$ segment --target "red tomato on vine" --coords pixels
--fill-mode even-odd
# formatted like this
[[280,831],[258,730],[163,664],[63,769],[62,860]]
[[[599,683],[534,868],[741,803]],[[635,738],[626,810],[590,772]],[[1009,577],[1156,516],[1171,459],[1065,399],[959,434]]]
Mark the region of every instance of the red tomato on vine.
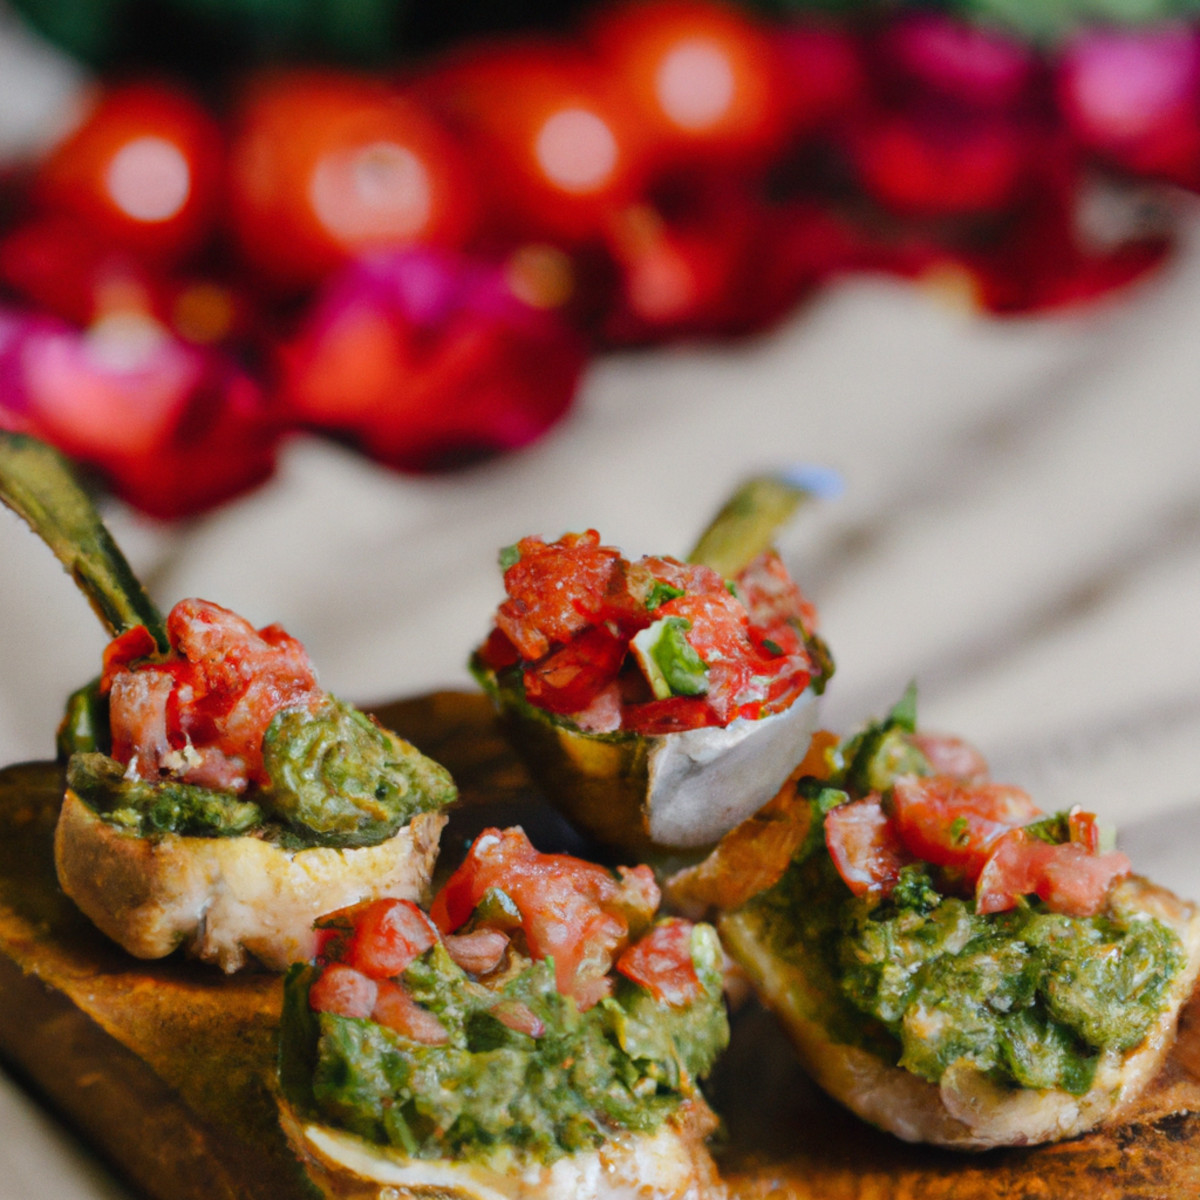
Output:
[[279,285],[304,287],[316,283],[332,269],[361,252],[418,244],[457,247],[467,240],[476,222],[477,205],[471,165],[439,121],[412,97],[376,79],[337,72],[294,71],[255,80],[236,114],[230,166],[229,205],[235,234],[245,260]]
[[213,228],[222,184],[224,154],[222,133],[214,117],[180,86],[145,82],[111,87],[101,92],[80,126],[53,149],[37,171],[32,193],[34,204],[43,210],[68,214],[84,221],[92,235],[158,261],[175,262],[197,247]]
[[657,163],[664,166],[683,161],[762,163],[779,147],[787,132],[785,93],[775,47],[765,28],[735,7],[706,0],[657,0],[647,3],[600,7],[588,33],[603,67],[636,110]]
[[645,152],[637,114],[624,103],[593,63],[571,44],[526,41],[480,45],[432,70],[420,84],[421,90],[463,136],[499,210],[502,235],[574,241],[590,239],[605,231],[614,214],[639,196],[646,172]]

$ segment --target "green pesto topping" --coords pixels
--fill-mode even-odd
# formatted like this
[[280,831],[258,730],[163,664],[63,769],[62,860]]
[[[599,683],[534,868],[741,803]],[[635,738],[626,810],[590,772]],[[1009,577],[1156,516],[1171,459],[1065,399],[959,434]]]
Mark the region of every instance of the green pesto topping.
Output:
[[67,784],[85,803],[111,824],[142,836],[170,833],[183,835],[220,837],[243,834],[262,824],[263,812],[259,805],[228,793],[174,781],[151,781],[127,777],[121,763],[101,753],[74,753],[67,764]]
[[261,796],[265,808],[286,825],[293,835],[308,843],[342,847],[374,845],[392,836],[417,813],[435,810],[455,799],[455,788],[447,771],[360,711],[331,696],[315,712],[301,707],[276,713],[262,743],[264,767],[271,783]]
[[631,644],[657,699],[665,699],[673,695],[695,696],[708,692],[708,668],[687,640],[686,633],[692,627],[689,620],[677,616],[669,616],[655,622],[634,636]]
[[97,750],[108,750],[107,704],[92,683],[71,696],[58,735],[60,757],[68,759],[68,783],[77,794],[108,822],[140,835],[229,836],[253,831],[290,849],[318,845],[337,847],[375,845],[392,836],[418,813],[437,810],[456,798],[455,784],[445,769],[353,707],[331,696],[315,711],[296,709],[276,713],[263,740],[263,763],[271,784],[264,788],[252,786],[241,796],[171,779],[147,780],[125,775],[125,767]]
[[920,863],[906,868],[890,897],[882,902],[851,896],[818,839],[812,839],[779,884],[750,903],[779,955],[805,974],[825,1008],[815,1014],[835,1040],[864,1047],[936,1083],[950,1064],[963,1058],[999,1082],[1030,1088],[1060,1088],[1077,1095],[1088,1090],[1102,1054],[1124,1052],[1141,1043],[1166,1001],[1168,989],[1184,962],[1179,938],[1162,923],[1116,901],[1101,915],[1082,919],[1051,913],[1036,899],[1007,912],[980,916],[968,900],[940,895]]
[[[692,957],[704,989],[699,1001],[679,1009],[657,1002],[642,988],[620,977],[614,994],[583,1013],[556,990],[549,960],[526,965],[492,988],[471,980],[438,944],[408,968],[402,980],[415,1000],[436,1014],[449,1036],[444,1046],[422,1045],[371,1021],[310,1012],[306,999],[316,970],[295,967],[286,979],[279,1068],[281,1086],[290,1101],[321,1120],[418,1158],[454,1158],[502,1167],[533,1161],[547,1164],[566,1154],[597,1148],[616,1130],[651,1133],[695,1091],[695,1080],[706,1074],[729,1038],[721,991],[720,948],[713,929],[697,925],[692,938]],[[523,1004],[545,1025],[537,1038],[510,1029],[489,1012],[500,1000]]]

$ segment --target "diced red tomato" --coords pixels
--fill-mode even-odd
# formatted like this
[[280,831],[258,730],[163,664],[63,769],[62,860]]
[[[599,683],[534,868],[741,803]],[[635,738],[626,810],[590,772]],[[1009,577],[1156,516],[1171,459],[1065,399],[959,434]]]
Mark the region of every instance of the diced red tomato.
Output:
[[388,979],[399,975],[420,955],[437,941],[438,933],[427,916],[413,901],[391,898],[382,898],[372,902],[355,915],[353,932],[348,941],[343,958],[345,963],[376,979]]
[[843,880],[855,895],[887,895],[896,883],[901,869],[915,859],[902,842],[896,824],[883,810],[879,795],[872,795],[835,808],[825,816],[826,844],[832,860]]
[[918,732],[911,735],[911,741],[928,761],[934,775],[948,776],[966,783],[974,784],[986,782],[989,776],[989,769],[986,761],[980,751],[964,739],[953,735]]
[[484,665],[497,672],[514,665],[520,661],[520,655],[510,639],[498,628],[493,628],[479,651],[479,656]]
[[693,1003],[703,990],[691,956],[692,923],[684,920],[672,919],[656,925],[649,933],[626,949],[617,960],[616,969],[634,982],[650,991],[656,1001],[678,1007]]
[[1102,855],[1090,854],[1076,843],[1068,843],[1050,848],[1052,853],[1044,858],[1037,893],[1052,911],[1074,916],[1090,916],[1100,911],[1113,883],[1131,872],[1132,864],[1124,853],[1116,851]]
[[[104,676],[110,687],[110,717],[114,757],[127,765],[136,758],[136,771],[144,778],[158,778],[161,773],[205,786],[241,790],[251,781],[264,782],[261,740],[277,711],[311,703],[321,695],[313,668],[302,645],[276,625],[257,630],[237,614],[205,600],[186,599],[176,604],[167,617],[168,655],[122,669],[115,664],[139,635],[125,635],[131,641],[116,653],[114,668]],[[180,761],[167,758],[191,745],[191,752]]]
[[100,689],[104,693],[108,692],[117,673],[131,669],[136,662],[156,655],[158,650],[157,644],[147,628],[140,625],[126,631],[114,639],[104,650]]
[[417,1004],[401,984],[388,980],[378,982],[375,1002],[369,1015],[375,1022],[420,1043],[428,1045],[443,1045],[449,1040],[449,1035],[435,1014]]
[[313,1011],[330,1013],[338,1016],[361,1018],[370,1017],[376,1004],[379,983],[351,967],[336,963],[326,967],[309,989],[309,1006]]
[[[610,606],[605,609],[605,619],[615,620],[625,629],[635,632],[660,616],[659,608],[670,596],[661,592],[663,587],[685,593],[712,594],[725,590],[722,578],[709,567],[681,562],[671,557],[648,556],[636,561],[621,560],[618,575],[610,589],[609,598]],[[656,590],[660,593],[655,601]]]
[[622,727],[622,702],[620,688],[620,676],[619,678],[598,691],[586,707],[573,713],[572,720],[583,730],[594,733],[602,733],[615,732]]
[[[547,711],[571,715],[589,730],[608,731],[620,728],[651,736],[726,724],[739,717],[753,720],[788,707],[808,687],[813,669],[803,635],[815,622],[815,614],[774,554],[762,555],[743,577],[759,619],[754,622],[744,602],[712,568],[665,557],[645,557],[633,563],[599,542],[599,534],[592,530],[548,544],[533,536],[518,543],[519,560],[505,572],[506,599],[497,610],[496,627],[479,652],[484,662],[496,671],[523,661],[526,698]],[[651,699],[651,690],[627,652],[632,637],[657,619],[677,618],[688,623],[682,635],[707,668],[704,694]]]
[[603,624],[584,629],[565,646],[524,670],[525,697],[532,703],[551,712],[568,714],[582,711],[590,705],[601,691],[615,680],[627,651],[627,641],[614,634]]
[[752,561],[738,576],[736,582],[739,593],[748,611],[751,622],[756,625],[772,628],[782,623],[794,621],[808,634],[816,629],[817,615],[815,607],[803,594],[776,552],[765,552]]
[[618,878],[604,868],[567,855],[546,855],[537,851],[520,828],[486,830],[476,840],[462,863],[435,898],[429,914],[443,934],[451,933],[468,920],[489,888],[501,888],[512,900],[521,914],[521,927],[530,953],[537,959],[553,958],[558,991],[574,998],[582,1009],[592,1005],[611,988],[607,976],[614,958],[628,941],[631,918],[648,919],[647,906],[658,904],[658,891],[648,867],[633,868]]
[[1026,792],[1016,786],[988,783],[970,785],[950,776],[909,777],[898,779],[893,787],[892,802],[897,831],[910,853],[922,860],[960,873],[968,887],[973,886],[989,856],[993,844],[1009,830],[1029,822],[1043,815]]
[[1094,814],[1086,812],[1075,806],[1068,812],[1069,841],[1080,845],[1091,854],[1098,854],[1100,846],[1100,836],[1098,824]]
[[708,668],[708,689],[704,696],[722,725],[735,717],[738,705],[760,697],[747,694],[753,686],[754,668],[746,653],[750,646],[748,635],[748,616],[744,608],[722,585],[720,589],[690,594],[670,600],[655,611],[658,618],[681,617],[691,623],[684,637]]
[[721,724],[719,718],[704,696],[691,697],[676,696],[665,699],[626,706],[622,725],[624,729],[646,735],[660,735]]
[[507,934],[499,930],[481,928],[462,934],[450,934],[445,936],[443,942],[450,957],[458,966],[469,973],[479,975],[489,973],[501,963],[510,940]]
[[[526,697],[548,711],[587,717],[585,728],[629,730],[654,735],[728,723],[738,717],[755,719],[787,707],[808,687],[813,668],[801,633],[815,623],[815,615],[774,554],[761,555],[744,579],[761,621],[753,623],[745,603],[711,567],[650,556],[632,563],[599,542],[599,535],[591,529],[583,534],[569,534],[549,545],[534,536],[518,543],[519,559],[504,575],[508,597],[498,609],[495,630],[481,649],[483,660],[497,671],[510,664],[513,653],[523,660]],[[676,617],[688,623],[683,636],[707,668],[705,694],[652,700],[626,655],[630,639],[654,620]]]
[[1094,915],[1099,912],[1113,883],[1130,872],[1131,865],[1127,856],[1119,852],[1096,856],[1074,841],[1053,846],[1017,828],[999,839],[980,874],[976,889],[976,910],[983,914],[1004,911],[1015,906],[1019,898],[1026,895],[1037,895],[1055,912],[1081,917]]
[[508,1028],[534,1038],[541,1037],[545,1030],[544,1022],[526,1005],[518,1001],[509,999],[500,1001],[489,1010],[492,1015]]
[[620,555],[616,549],[601,546],[598,532],[589,530],[581,534],[567,534],[550,545],[535,536],[518,542],[519,560],[505,571],[505,585],[509,598],[500,605],[496,623],[528,661],[537,661],[549,651],[552,644],[562,644],[592,623],[601,610]]

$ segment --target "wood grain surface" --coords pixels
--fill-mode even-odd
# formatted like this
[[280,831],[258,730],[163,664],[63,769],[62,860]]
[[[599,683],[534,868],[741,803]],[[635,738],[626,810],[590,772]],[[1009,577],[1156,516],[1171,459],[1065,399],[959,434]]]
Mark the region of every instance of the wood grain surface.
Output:
[[[209,968],[174,959],[148,964],[131,959],[93,930],[57,888],[50,842],[62,784],[53,764],[23,764],[0,771],[0,1054],[133,1188],[157,1200],[302,1200],[310,1194],[278,1131],[270,1086],[280,991],[278,978],[253,972],[225,978]],[[1129,1124],[1057,1146],[965,1156],[905,1145],[864,1125],[829,1101],[805,1080],[773,1020],[751,1002],[735,1013],[733,1043],[711,1082],[710,1097],[726,1122],[717,1153],[735,1198],[797,1200],[1017,1200],[1085,1196],[1090,1200],[1170,1200],[1200,1196],[1200,1004],[1192,1003],[1172,1058]],[[544,849],[582,850],[576,835],[534,797],[525,774],[498,738],[481,695],[438,693],[378,709],[380,718],[448,766],[459,782],[464,802],[444,836],[445,857],[454,859],[479,827],[521,821]]]

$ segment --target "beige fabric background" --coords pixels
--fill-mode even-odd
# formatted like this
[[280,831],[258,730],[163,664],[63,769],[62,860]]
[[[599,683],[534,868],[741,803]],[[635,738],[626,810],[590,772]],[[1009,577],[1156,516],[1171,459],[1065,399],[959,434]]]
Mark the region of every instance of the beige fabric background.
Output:
[[[826,721],[840,728],[884,710],[915,677],[925,725],[966,733],[986,751],[998,776],[1027,786],[1047,809],[1081,802],[1120,824],[1136,864],[1186,893],[1200,897],[1200,573],[1200,221],[1171,268],[1121,300],[1069,318],[988,322],[893,281],[856,279],[829,292],[776,333],[747,346],[675,349],[603,359],[592,368],[573,416],[533,451],[454,477],[418,480],[388,474],[337,448],[299,439],[287,447],[277,479],[257,494],[186,526],[156,527],[117,507],[109,513],[113,529],[162,605],[196,594],[231,606],[259,624],[277,620],[306,642],[327,687],[362,703],[468,683],[463,661],[500,594],[496,549],[531,531],[550,536],[591,525],[630,552],[683,552],[725,494],[748,471],[804,460],[837,468],[846,479],[843,497],[804,514],[783,540],[790,566],[817,603],[839,667],[826,701]],[[0,511],[0,763],[49,755],[62,697],[96,671],[103,633],[46,549],[12,516]],[[114,1198],[121,1190],[16,1087],[0,1078],[0,1200]],[[0,97],[38,83],[42,104],[23,104],[0,136],[0,154],[40,136],[69,105],[79,80],[64,64],[23,42],[0,15]]]

